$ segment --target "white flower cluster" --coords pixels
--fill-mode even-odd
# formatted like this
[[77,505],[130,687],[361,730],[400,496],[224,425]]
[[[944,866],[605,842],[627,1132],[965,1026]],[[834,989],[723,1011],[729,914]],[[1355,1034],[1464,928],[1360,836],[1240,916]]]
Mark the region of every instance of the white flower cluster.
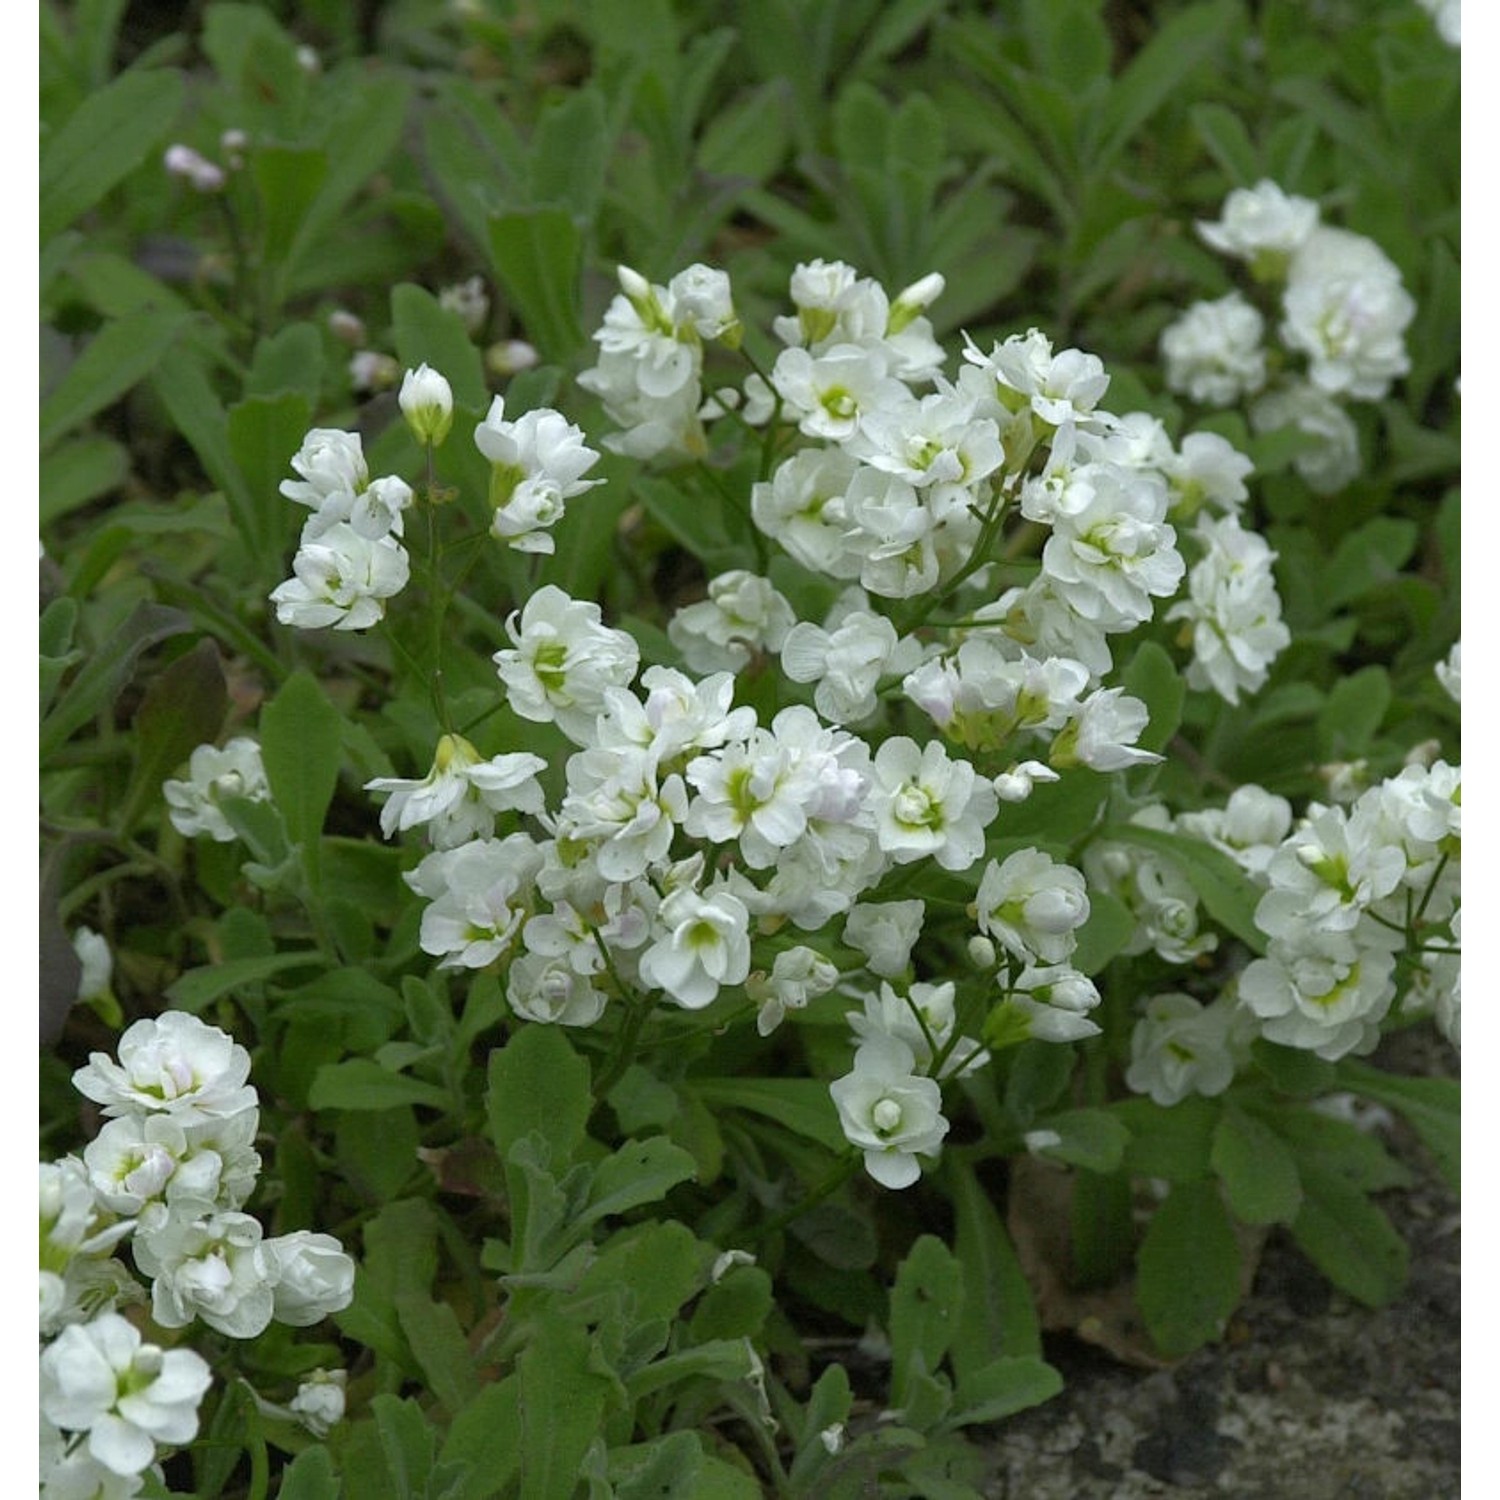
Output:
[[271,592],[279,622],[304,629],[364,630],[383,618],[388,600],[406,587],[411,563],[402,543],[404,511],[413,503],[413,492],[403,480],[392,475],[370,480],[359,434],[335,429],[312,429],[291,462],[301,479],[282,481],[280,494],[313,512],[303,527],[291,577]]
[[106,1122],[81,1155],[39,1165],[40,1260],[39,1271],[44,1492],[134,1495],[159,1443],[183,1444],[197,1433],[197,1406],[211,1383],[207,1363],[189,1350],[164,1351],[148,1342],[116,1309],[147,1296],[113,1252],[129,1236],[136,1269],[150,1281],[150,1316],[160,1328],[184,1328],[196,1319],[233,1338],[254,1338],[273,1320],[307,1327],[351,1302],[355,1264],[332,1236],[305,1230],[267,1238],[258,1220],[242,1210],[259,1174],[257,1093],[249,1081],[250,1055],[225,1033],[187,1013],[171,1011],[133,1023],[120,1037],[117,1059],[96,1051],[72,1080],[80,1093],[100,1106]]
[[[986,1020],[1002,1043],[1092,1036],[1098,991],[1070,962],[1089,904],[1083,875],[1030,848],[979,869],[999,810],[1077,765],[1108,773],[1161,759],[1138,745],[1148,710],[1105,679],[1115,670],[1109,638],[1141,627],[1189,578],[1177,528],[1196,519],[1191,545],[1201,555],[1178,613],[1193,640],[1196,675],[1228,697],[1258,687],[1285,639],[1264,543],[1237,523],[1250,464],[1220,437],[1195,433],[1176,446],[1153,417],[1102,410],[1108,378],[1099,359],[1031,331],[967,353],[951,381],[924,310],[943,287],[933,275],[894,297],[844,264],[814,261],[792,275],[793,314],[773,323],[784,347],[766,375],[702,400],[704,345],[740,339],[727,276],[698,265],[658,287],[626,268],[597,339],[600,361],[582,380],[623,428],[603,445],[641,458],[702,453],[706,423],[731,411],[751,426],[775,424],[792,449],[751,493],[752,521],[798,564],[844,586],[828,614],[805,622],[769,577],[738,568],[709,579],[706,598],[677,610],[666,631],[685,668],[647,667],[633,636],[605,624],[599,607],[547,584],[512,614],[494,664],[513,713],[557,728],[577,747],[562,768],[566,791],[549,806],[528,754],[484,758],[459,736],[445,735],[423,780],[378,779],[385,834],[422,827],[429,849],[406,881],[424,899],[419,944],[446,969],[500,969],[513,1013],[541,1022],[590,1026],[620,994],[644,992],[696,1011],[731,993],[754,1004],[762,1034],[837,985],[856,1000],[854,1070],[833,1087],[844,1128],[879,1181],[904,1187],[941,1142],[940,1082],[988,1055],[968,1031]],[[531,548],[597,456],[555,412],[507,423],[498,400],[475,438],[492,464],[497,537]],[[963,990],[912,980],[924,903],[882,900],[878,888],[891,873],[927,862],[977,888],[972,948],[982,975]],[[765,716],[735,702],[735,674],[778,655],[785,680],[811,685],[812,700]],[[1165,875],[1141,901],[1174,951],[1194,951],[1196,900]],[[993,576],[1007,523],[1041,553],[1006,589]],[[891,720],[894,695],[918,706],[943,733],[920,743]],[[519,499],[542,471],[555,506]],[[1004,771],[984,775],[960,749],[997,758]],[[849,948],[866,962],[839,970]],[[788,945],[788,926],[812,941]],[[842,917],[842,949],[828,931]]]
[[1402,990],[1398,969],[1416,953],[1411,998],[1432,1008],[1441,1030],[1457,1046],[1459,1039],[1459,978],[1461,819],[1461,769],[1436,760],[1431,766],[1412,765],[1361,795],[1349,808],[1314,804],[1275,851],[1263,871],[1267,889],[1256,910],[1256,924],[1270,939],[1266,957],[1251,962],[1240,978],[1240,1001],[1258,1018],[1260,1033],[1273,1042],[1309,1050],[1328,1060],[1371,1051],[1379,1038],[1379,1024]]
[[[1260,432],[1292,427],[1317,440],[1293,460],[1298,473],[1318,493],[1336,492],[1360,472],[1357,431],[1342,403],[1380,400],[1410,367],[1403,337],[1416,308],[1394,263],[1366,236],[1322,224],[1318,205],[1263,179],[1254,188],[1231,191],[1217,221],[1198,224],[1199,235],[1212,249],[1247,264],[1256,284],[1280,290],[1278,335],[1284,351],[1272,361],[1261,344],[1267,322],[1255,305],[1237,290],[1218,300],[1197,302],[1163,331],[1160,345],[1168,387],[1201,404],[1224,407],[1251,399],[1250,420]],[[1305,375],[1289,374],[1268,384],[1268,367],[1305,361]]]

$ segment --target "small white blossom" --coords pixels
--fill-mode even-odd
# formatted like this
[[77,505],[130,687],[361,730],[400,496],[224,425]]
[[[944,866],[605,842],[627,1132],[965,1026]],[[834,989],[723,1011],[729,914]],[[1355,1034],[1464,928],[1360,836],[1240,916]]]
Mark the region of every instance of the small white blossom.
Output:
[[550,583],[535,592],[521,612],[510,615],[505,627],[515,647],[495,654],[493,658],[513,711],[532,722],[556,721],[562,732],[579,745],[590,742],[596,718],[605,706],[605,689],[628,684],[639,666],[639,649],[631,635],[604,626],[598,604],[575,600]]
[[926,910],[925,903],[917,899],[895,902],[867,902],[856,905],[847,917],[843,933],[844,941],[865,955],[867,966],[873,973],[885,978],[896,978],[904,973],[910,961],[911,952],[920,934]]
[[209,745],[198,746],[190,755],[187,778],[163,782],[163,794],[173,826],[186,837],[206,835],[217,842],[231,842],[238,836],[217,804],[231,798],[269,802],[271,794],[257,741],[243,735],[229,741],[222,749]]
[[198,1408],[213,1379],[207,1362],[189,1349],[166,1350],[143,1341],[139,1332],[119,1314],[104,1313],[90,1323],[69,1325],[40,1355],[40,1407],[42,1415],[59,1429],[86,1435],[89,1455],[114,1475],[137,1475],[155,1460],[158,1443],[177,1445],[189,1442],[198,1434]]
[[1362,471],[1358,430],[1342,404],[1307,381],[1295,381],[1278,386],[1260,396],[1249,410],[1252,425],[1258,433],[1293,427],[1317,441],[1313,446],[1298,453],[1293,460],[1294,471],[1318,494],[1332,494],[1342,489]]
[[172,1206],[165,1221],[147,1235],[137,1235],[132,1244],[137,1269],[152,1279],[152,1317],[163,1328],[182,1328],[198,1318],[217,1331],[235,1338],[254,1338],[271,1322],[278,1265],[263,1243],[263,1227],[253,1216],[237,1211],[212,1212],[190,1200]]
[[302,1381],[288,1408],[291,1413],[314,1437],[324,1438],[345,1415],[347,1371],[316,1369]]
[[1217,222],[1198,221],[1197,227],[1200,237],[1213,248],[1230,257],[1248,262],[1261,280],[1278,278],[1290,257],[1318,227],[1319,209],[1314,201],[1286,194],[1277,184],[1264,178],[1251,189],[1235,189],[1228,194]]
[[830,991],[838,981],[838,970],[832,962],[811,948],[797,946],[777,953],[770,976],[752,973],[747,983],[747,994],[761,1006],[757,1015],[757,1030],[761,1036],[769,1035],[783,1020],[787,1011],[803,1009],[813,999]]
[[262,1252],[273,1266],[273,1315],[277,1321],[297,1327],[308,1327],[351,1305],[356,1267],[337,1239],[328,1234],[302,1230],[263,1241]]
[[721,987],[743,984],[749,973],[749,913],[743,902],[725,889],[702,894],[685,886],[670,893],[662,902],[657,917],[663,933],[641,957],[640,974],[645,983],[667,994],[685,1009],[702,1009],[716,998]]
[[979,929],[1020,960],[1052,965],[1064,963],[1076,946],[1076,931],[1089,918],[1090,906],[1083,875],[1072,867],[1059,863],[1038,849],[1016,850],[1002,863],[991,860],[985,870],[975,899]]
[[248,1083],[250,1060],[248,1052],[223,1031],[186,1012],[169,1011],[156,1018],[137,1020],[119,1037],[117,1062],[102,1051],[91,1052],[88,1064],[74,1072],[73,1084],[83,1095],[101,1105],[106,1117],[163,1112],[179,1120],[222,1119],[257,1107],[256,1089]]
[[668,623],[667,633],[691,670],[699,673],[736,672],[748,664],[754,651],[779,652],[797,618],[789,603],[768,580],[744,570],[730,570],[709,581],[706,600],[679,609]]
[[373,539],[361,534],[350,521],[338,522],[312,540],[303,541],[293,561],[293,577],[277,586],[270,595],[280,622],[302,629],[364,630],[384,618],[387,600],[399,593],[409,580],[410,564],[407,553],[391,534]]
[[979,777],[968,760],[950,759],[941,741],[930,741],[923,747],[900,735],[882,743],[874,758],[870,801],[880,848],[898,863],[908,863],[930,855],[944,869],[959,871],[969,868],[984,852],[985,829],[998,813],[998,799],[990,782]]
[[543,793],[536,778],[547,762],[530,752],[505,753],[486,761],[462,736],[444,735],[439,742],[432,768],[424,779],[377,778],[365,784],[366,791],[389,794],[380,816],[382,833],[387,837],[415,826],[427,825],[433,848],[450,850],[474,838],[492,837],[497,813],[509,809],[538,815],[544,809]]
[[852,1071],[829,1086],[846,1139],[863,1152],[866,1171],[885,1187],[896,1189],[912,1186],[922,1174],[918,1156],[936,1157],[950,1125],[941,1113],[941,1088],[936,1080],[915,1074],[915,1058],[910,1048],[892,1036],[878,1035],[865,1040],[856,1050]]
[[493,510],[491,534],[520,551],[553,553],[554,543],[547,530],[563,517],[567,501],[604,482],[583,477],[598,461],[600,454],[585,445],[583,431],[554,410],[544,408],[526,412],[514,421],[506,421],[504,397],[496,396],[484,421],[475,428],[475,444],[491,464],[489,502]]
[[1237,291],[1215,301],[1198,301],[1162,332],[1160,343],[1168,388],[1206,406],[1229,407],[1261,389],[1266,379],[1266,357],[1262,342],[1265,322],[1258,311]]

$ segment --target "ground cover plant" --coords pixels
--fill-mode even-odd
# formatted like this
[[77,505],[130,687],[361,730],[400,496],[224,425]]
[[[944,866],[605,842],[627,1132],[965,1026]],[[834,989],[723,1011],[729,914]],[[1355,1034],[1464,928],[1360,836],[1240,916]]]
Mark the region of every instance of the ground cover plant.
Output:
[[981,1496],[1008,1417],[1059,1391],[1043,1335],[1065,1329],[1150,1367],[1220,1338],[1270,1233],[1288,1237],[1340,1292],[1375,1307],[1401,1294],[1407,1251],[1377,1201],[1407,1173],[1367,1126],[1371,1104],[1403,1116],[1456,1186],[1458,1083],[1384,1067],[1382,1037],[1416,1025],[1459,1043],[1458,8],[1397,0],[1016,0],[793,0],[149,6],[82,0],[42,8],[40,1489],[59,1496],[338,1497]]

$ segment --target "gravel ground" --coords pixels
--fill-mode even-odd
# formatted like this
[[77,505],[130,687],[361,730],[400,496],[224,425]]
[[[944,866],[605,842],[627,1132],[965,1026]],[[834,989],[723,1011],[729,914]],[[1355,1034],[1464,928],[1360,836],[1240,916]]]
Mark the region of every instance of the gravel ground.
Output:
[[[1251,1294],[1236,1314],[1221,1345],[1200,1351],[1171,1370],[1147,1372],[1118,1365],[1100,1351],[1067,1336],[1048,1340],[1047,1356],[1066,1376],[1061,1396],[997,1429],[991,1500],[1209,1500],[1447,1500],[1460,1494],[1460,1242],[1458,1205],[1408,1130],[1398,1120],[1382,1130],[1388,1146],[1417,1173],[1413,1187],[1383,1193],[1378,1200],[1411,1246],[1411,1275],[1406,1291],[1393,1305],[1372,1312],[1333,1290],[1284,1233],[1274,1233],[1265,1244]],[[1419,1028],[1394,1038],[1393,1070],[1452,1073],[1454,1065],[1440,1040]]]

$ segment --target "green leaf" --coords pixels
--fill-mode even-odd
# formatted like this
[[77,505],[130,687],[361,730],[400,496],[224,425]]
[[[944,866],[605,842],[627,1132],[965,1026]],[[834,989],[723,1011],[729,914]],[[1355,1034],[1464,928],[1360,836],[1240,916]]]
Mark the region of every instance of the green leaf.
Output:
[[703,1449],[695,1432],[677,1431],[649,1442],[611,1449],[608,1456],[608,1472],[615,1500],[700,1500],[704,1492],[702,1487]]
[[770,78],[717,113],[706,126],[698,146],[698,169],[706,174],[744,179],[756,183],[765,181],[782,165],[791,149],[792,140],[788,111],[791,91],[785,78]]
[[177,72],[163,71],[128,71],[87,98],[46,146],[41,155],[39,175],[39,238],[44,243],[76,220],[141,163],[162,141],[183,107],[184,84]]
[[502,1160],[508,1160],[514,1144],[536,1131],[551,1147],[551,1167],[559,1177],[584,1140],[586,1124],[592,1108],[589,1063],[575,1052],[561,1028],[533,1024],[520,1027],[504,1046],[490,1053],[486,1101],[488,1134]]
[[1461,1126],[1461,1088],[1457,1079],[1400,1077],[1387,1074],[1366,1064],[1347,1059],[1338,1066],[1339,1083],[1354,1092],[1400,1111],[1435,1157],[1442,1176],[1456,1194],[1460,1188]]
[[1318,717],[1316,726],[1319,756],[1325,761],[1360,759],[1367,754],[1392,701],[1392,690],[1388,673],[1383,666],[1371,665],[1338,680],[1331,689]]
[[341,1484],[335,1474],[331,1456],[325,1447],[319,1445],[302,1451],[283,1471],[277,1500],[340,1500]]
[[1124,1154],[1125,1166],[1137,1176],[1162,1178],[1175,1183],[1190,1183],[1207,1177],[1211,1169],[1212,1139],[1222,1110],[1218,1102],[1193,1095],[1166,1109],[1143,1097],[1118,1101],[1109,1108],[1129,1129],[1131,1137]]
[[372,1059],[356,1058],[320,1067],[309,1090],[308,1103],[311,1109],[384,1110],[404,1105],[423,1105],[446,1112],[454,1103],[448,1090],[386,1069]]
[[545,208],[497,214],[489,219],[489,244],[494,272],[519,314],[527,336],[547,361],[566,363],[585,340],[578,316],[578,284],[584,248],[581,233],[568,213],[561,209]]
[[1095,169],[1109,165],[1147,121],[1206,64],[1213,54],[1231,45],[1237,8],[1223,4],[1201,4],[1185,8],[1152,29],[1152,33],[1115,80],[1098,115],[1097,150],[1085,153]]
[[274,801],[282,816],[291,842],[300,846],[312,889],[319,889],[320,843],[324,820],[337,783],[342,747],[342,717],[328,700],[316,680],[307,672],[298,670],[260,713],[261,754]]
[[464,1331],[453,1308],[448,1303],[435,1301],[424,1293],[409,1292],[395,1296],[394,1303],[401,1328],[433,1394],[455,1417],[478,1394],[480,1387]]
[[717,496],[705,495],[698,487],[679,478],[657,478],[641,475],[632,480],[633,493],[643,502],[647,511],[678,543],[693,554],[711,574],[739,567],[756,567],[756,554],[744,522],[728,512],[728,503]]
[[401,1399],[391,1394],[382,1393],[373,1397],[371,1405],[387,1470],[395,1495],[402,1499],[419,1500],[427,1494],[427,1484],[435,1456],[435,1433],[415,1399]]
[[53,700],[58,685],[71,667],[83,658],[84,652],[72,645],[79,612],[77,601],[67,595],[54,598],[43,612],[39,622],[39,711],[45,715]]
[[1305,1050],[1287,1047],[1258,1038],[1252,1043],[1251,1058],[1253,1063],[1278,1091],[1299,1098],[1312,1098],[1334,1089],[1335,1065]]
[[611,145],[603,95],[596,86],[576,87],[557,97],[541,115],[531,145],[530,186],[531,201],[538,206],[558,205],[569,209],[575,222],[586,223],[594,219],[602,194]]
[[1368,1307],[1383,1307],[1395,1299],[1406,1285],[1409,1257],[1406,1244],[1379,1207],[1346,1178],[1304,1159],[1300,1165],[1305,1201],[1290,1230],[1297,1244],[1333,1284]]
[[1411,1172],[1372,1135],[1352,1124],[1312,1108],[1281,1106],[1265,1110],[1266,1120],[1292,1148],[1301,1172],[1313,1167],[1328,1176],[1339,1178],[1365,1193],[1410,1185]]
[[1195,105],[1191,108],[1190,118],[1206,148],[1235,187],[1250,188],[1263,176],[1259,155],[1239,114],[1222,103],[1212,101]]
[[1153,641],[1145,641],[1138,648],[1120,679],[1126,693],[1141,700],[1149,711],[1149,724],[1139,738],[1139,748],[1161,753],[1178,729],[1186,696],[1186,683],[1163,647]]
[[1187,835],[1130,824],[1114,824],[1100,831],[1101,839],[1144,847],[1167,858],[1192,885],[1210,915],[1258,954],[1264,953],[1267,939],[1255,924],[1254,914],[1262,893],[1253,880],[1227,855],[1204,842]]
[[641,1141],[630,1141],[595,1165],[587,1207],[577,1222],[580,1228],[661,1198],[677,1184],[696,1177],[696,1163],[692,1155],[663,1136],[654,1136]]
[[757,1338],[774,1303],[774,1289],[771,1277],[757,1265],[735,1265],[717,1282],[706,1289],[694,1308],[689,1327],[689,1337],[693,1343],[702,1343],[717,1339]]
[[1040,1327],[1029,1287],[1001,1217],[971,1167],[953,1161],[944,1164],[951,1186],[955,1220],[954,1248],[963,1287],[964,1316],[952,1340],[951,1361],[962,1392],[968,1379],[1001,1357],[1041,1355]]
[[1214,1183],[1178,1183],[1151,1219],[1139,1250],[1136,1292],[1143,1316],[1154,1343],[1169,1359],[1185,1355],[1220,1335],[1240,1296],[1240,1254],[1232,1226]]
[[248,164],[260,198],[260,258],[270,280],[273,306],[281,302],[281,289],[291,265],[291,250],[302,229],[303,223],[329,172],[329,153],[317,148],[272,144],[259,146],[251,155]]
[[398,358],[408,370],[425,363],[449,380],[457,405],[483,412],[491,401],[480,354],[456,312],[444,308],[427,290],[409,283],[392,288],[391,301],[393,332]]
[[[310,404],[316,404],[320,393],[323,362],[323,339],[318,328],[310,322],[295,322],[258,341],[245,384],[245,396],[270,398],[291,394],[304,396]],[[284,457],[281,468],[287,467]]]
[[945,1428],[1000,1421],[1019,1412],[1041,1404],[1060,1393],[1063,1387],[1062,1374],[1040,1358],[1032,1356],[1011,1356],[998,1359],[960,1380],[956,1394],[957,1411],[944,1422]]
[[702,1377],[718,1382],[735,1382],[747,1379],[755,1372],[755,1352],[747,1339],[721,1339],[698,1345],[663,1357],[633,1373],[627,1383],[630,1399],[635,1402],[655,1391],[664,1389],[684,1380]]
[[54,389],[42,401],[39,420],[39,442],[44,451],[91,416],[113,404],[156,367],[193,315],[183,311],[152,309],[110,322],[91,340]]
[[127,449],[115,441],[97,434],[88,434],[61,446],[41,460],[38,477],[39,499],[39,525],[46,527],[62,517],[121,486],[130,472],[130,456]]
[[133,721],[135,754],[131,782],[119,818],[120,827],[129,829],[148,798],[160,797],[162,783],[200,745],[217,739],[229,704],[223,666],[215,641],[205,638],[191,651],[170,664],[149,682]]
[[905,1405],[909,1382],[915,1370],[935,1374],[959,1327],[963,1306],[963,1284],[958,1263],[941,1240],[926,1233],[916,1240],[899,1268],[891,1295],[889,1326],[892,1368],[891,1404],[898,1407]]
[[531,1338],[516,1364],[520,1380],[521,1456],[519,1492],[531,1500],[572,1500],[585,1454],[600,1429],[611,1382],[593,1368],[589,1339],[581,1327],[545,1310],[535,1315]]
[[39,756],[44,765],[79,728],[115,703],[117,696],[130,679],[140,656],[155,644],[192,629],[192,621],[181,611],[142,601],[104,643],[91,653],[60,699],[42,723],[39,736]]
[[227,451],[249,500],[248,514],[236,518],[250,527],[245,538],[250,544],[254,561],[264,569],[280,573],[285,541],[293,523],[291,509],[279,494],[279,486],[310,425],[312,408],[306,395],[293,391],[273,397],[249,397],[235,404],[228,412],[226,430]]
[[1130,1139],[1130,1131],[1117,1116],[1102,1109],[1082,1108],[1038,1119],[1032,1129],[1057,1134],[1061,1138],[1055,1143],[1035,1147],[1036,1154],[1101,1173],[1111,1173],[1121,1165],[1125,1148]]
[[1262,1122],[1230,1105],[1226,1107],[1214,1132],[1210,1163],[1223,1183],[1229,1205],[1238,1218],[1248,1224],[1288,1223],[1297,1215],[1303,1197],[1296,1161],[1276,1133]]
[[521,1382],[513,1374],[501,1381],[483,1386],[471,1402],[454,1417],[440,1451],[440,1463],[457,1465],[466,1475],[461,1500],[487,1500],[504,1492],[519,1470],[521,1443]]
[[810,1079],[710,1078],[686,1080],[684,1090],[695,1094],[705,1103],[716,1108],[739,1108],[767,1117],[794,1133],[815,1141],[840,1154],[848,1146],[826,1084]]
[[1421,534],[1417,522],[1404,518],[1380,515],[1342,538],[1320,581],[1319,602],[1329,613],[1374,589],[1387,587],[1395,581],[1415,550]]

